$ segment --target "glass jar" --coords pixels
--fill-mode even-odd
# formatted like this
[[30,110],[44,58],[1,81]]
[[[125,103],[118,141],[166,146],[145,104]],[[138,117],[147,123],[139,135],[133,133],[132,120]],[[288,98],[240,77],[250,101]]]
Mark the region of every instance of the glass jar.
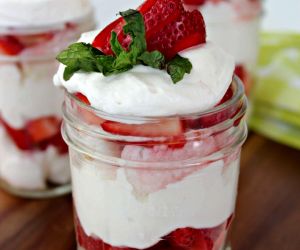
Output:
[[[218,1],[212,0],[204,0],[200,6],[191,5],[187,5],[187,9],[194,9],[196,8],[200,10],[205,20],[207,35],[207,39],[217,44],[235,57],[236,63],[236,68],[235,72],[243,82],[245,86],[246,94],[249,95],[254,82],[255,71],[259,49],[259,41],[260,21],[262,13],[262,0],[222,0]],[[188,3],[190,1],[184,0]]]
[[165,250],[191,249],[198,250],[221,250],[224,246],[227,232],[233,218],[238,184],[240,151],[247,135],[247,129],[244,117],[247,103],[242,83],[235,77],[226,100],[218,106],[206,112],[179,116],[161,117],[140,117],[112,115],[93,108],[84,103],[84,98],[78,94],[65,93],[63,133],[63,137],[69,146],[72,177],[72,184],[78,249],[89,250],[119,249],[132,250],[138,249]]
[[82,32],[90,30],[94,27],[93,15],[90,13],[78,19],[49,26],[19,27],[0,27],[0,186],[12,194],[30,198],[42,198],[60,195],[70,192],[70,176],[68,154],[68,149],[61,136],[60,131],[62,117],[61,110],[61,105],[63,101],[63,93],[53,86],[53,76],[57,69],[58,64],[55,58],[59,51],[65,48],[72,42],[76,41]]

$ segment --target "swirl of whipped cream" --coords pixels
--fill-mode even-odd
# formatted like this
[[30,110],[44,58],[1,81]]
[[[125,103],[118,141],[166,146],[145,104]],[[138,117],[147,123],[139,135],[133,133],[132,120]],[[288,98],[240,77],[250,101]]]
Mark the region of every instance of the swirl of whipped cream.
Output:
[[[203,45],[194,47],[181,52],[180,55],[190,60],[193,66],[191,73],[186,75],[182,81],[174,85],[167,72],[142,65],[136,66],[131,70],[121,74],[106,77],[99,73],[90,73],[78,72],[68,81],[64,81],[63,76],[65,66],[61,65],[57,73],[54,77],[54,81],[56,85],[62,85],[68,92],[73,93],[80,92],[88,98],[92,106],[100,110],[111,114],[141,116],[162,116],[187,114],[199,112],[207,110],[218,104],[226,92],[231,83],[234,69],[234,58],[217,46],[211,43],[208,43]],[[88,43],[92,42],[97,32],[85,33],[80,40]]]

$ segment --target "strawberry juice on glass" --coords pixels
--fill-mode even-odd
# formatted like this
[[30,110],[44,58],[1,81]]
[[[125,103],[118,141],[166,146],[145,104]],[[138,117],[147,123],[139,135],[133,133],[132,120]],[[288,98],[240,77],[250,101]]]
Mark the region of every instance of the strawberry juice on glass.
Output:
[[79,250],[222,250],[225,246],[227,233],[233,218],[238,183],[240,151],[248,133],[244,118],[247,104],[242,82],[233,75],[235,67],[234,58],[222,49],[206,40],[205,24],[199,10],[186,11],[181,0],[148,0],[135,10],[121,11],[121,17],[102,30],[83,34],[79,42],[71,45],[56,57],[62,63],[54,78],[55,84],[65,89],[63,136],[69,146],[72,177],[74,208],[74,219]]
[[[24,1],[9,0],[0,2],[0,147],[0,186],[10,192],[20,196],[40,198],[59,195],[70,191],[70,177],[68,157],[68,149],[60,134],[61,120],[61,104],[63,100],[63,94],[53,86],[53,77],[58,65],[55,58],[58,52],[68,44],[76,40],[82,32],[93,28],[92,9],[88,1],[71,0],[51,1],[42,0],[36,1]],[[68,7],[62,8],[63,3]]]

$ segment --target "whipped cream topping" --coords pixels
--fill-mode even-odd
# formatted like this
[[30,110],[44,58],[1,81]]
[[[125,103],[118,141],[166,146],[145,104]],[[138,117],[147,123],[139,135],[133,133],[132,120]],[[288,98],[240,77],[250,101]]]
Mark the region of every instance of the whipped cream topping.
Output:
[[89,0],[0,0],[0,26],[18,27],[31,26],[31,27],[49,25],[78,19],[91,13],[92,9],[91,5]]
[[0,71],[0,114],[9,125],[14,128],[23,128],[28,121],[46,116],[54,116],[61,117],[61,106],[63,99],[63,94],[61,91],[51,84],[52,74],[56,71],[57,65],[56,61],[51,60],[42,62],[42,61],[20,64],[9,63],[1,64]]
[[[208,164],[205,168],[195,172],[182,180],[168,185],[164,188],[150,194],[146,197],[141,198],[135,195],[133,186],[127,170],[123,168],[114,167],[98,161],[86,160],[82,161],[77,158],[73,158],[71,165],[73,188],[73,194],[76,211],[82,226],[86,234],[101,239],[112,246],[119,247],[123,246],[141,249],[145,249],[154,245],[164,236],[179,228],[191,227],[196,228],[211,228],[219,225],[228,219],[234,210],[240,161],[236,160],[225,167],[223,160]],[[149,179],[153,175],[160,179],[159,173],[149,172]],[[180,175],[179,171],[175,173],[169,172],[170,176]]]
[[[180,55],[189,59],[193,65],[192,74],[186,74],[183,80],[174,85],[167,72],[142,65],[136,66],[131,70],[121,74],[106,77],[99,73],[90,73],[78,72],[68,81],[64,81],[63,76],[65,66],[62,64],[54,78],[55,85],[61,85],[71,93],[79,92],[85,95],[89,100],[93,107],[108,113],[113,114],[141,116],[160,116],[186,114],[204,111],[214,106],[221,100],[231,83],[234,69],[234,58],[212,43],[207,44],[191,48],[187,50],[180,52]],[[80,41],[91,43],[96,33],[95,32],[85,34]]]

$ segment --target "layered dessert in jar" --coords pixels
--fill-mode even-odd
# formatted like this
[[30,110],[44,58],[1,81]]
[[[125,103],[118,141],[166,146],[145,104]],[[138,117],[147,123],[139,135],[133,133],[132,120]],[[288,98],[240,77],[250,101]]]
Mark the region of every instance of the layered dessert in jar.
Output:
[[262,0],[184,0],[187,9],[199,9],[203,15],[207,29],[207,39],[216,43],[228,52],[235,57],[236,65],[235,73],[241,78],[245,86],[246,93],[249,94],[254,80],[254,75],[259,49],[259,39],[260,17],[262,13]]
[[[58,194],[66,191],[65,187],[70,181],[70,175],[68,159],[68,149],[60,134],[61,120],[61,106],[63,99],[63,94],[53,86],[53,75],[57,69],[58,64],[55,58],[58,52],[70,43],[76,41],[82,32],[89,30],[93,28],[92,10],[89,1],[77,0],[50,1],[48,0],[28,1],[4,0],[0,2],[0,183],[2,187],[15,194],[30,197],[41,197]],[[64,4],[68,8],[61,8]]]
[[56,57],[62,63],[54,79],[55,84],[65,89],[63,136],[69,146],[70,154],[77,241],[79,250],[134,250],[138,249],[165,250],[222,250],[225,245],[227,232],[233,218],[238,182],[240,150],[247,134],[244,116],[246,109],[246,100],[241,82],[233,76],[235,65],[233,56],[206,40],[205,24],[199,10],[186,11],[181,0],[148,0],[135,10],[121,11],[121,17],[102,30],[83,34],[79,42],[71,45]]

